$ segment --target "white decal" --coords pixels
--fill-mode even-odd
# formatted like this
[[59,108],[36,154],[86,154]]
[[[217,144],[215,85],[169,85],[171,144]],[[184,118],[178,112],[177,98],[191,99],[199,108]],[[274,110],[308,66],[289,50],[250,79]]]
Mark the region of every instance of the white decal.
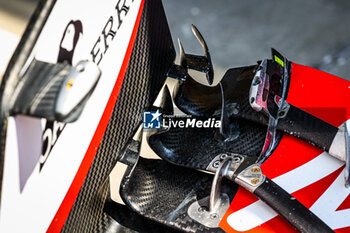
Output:
[[[290,193],[295,192],[327,176],[341,167],[343,163],[324,152],[317,157],[305,164],[280,176],[273,179],[273,181]],[[311,209],[319,217],[332,228],[335,229],[342,227],[349,226],[349,222],[350,210],[343,210],[335,212],[338,207],[345,199],[350,192],[350,189],[346,189],[344,186],[344,170],[327,190],[314,204]],[[264,223],[277,216],[277,213],[266,204],[260,200],[258,200],[250,205],[231,214],[227,219],[228,224],[234,229],[238,231],[246,231],[254,228]]]

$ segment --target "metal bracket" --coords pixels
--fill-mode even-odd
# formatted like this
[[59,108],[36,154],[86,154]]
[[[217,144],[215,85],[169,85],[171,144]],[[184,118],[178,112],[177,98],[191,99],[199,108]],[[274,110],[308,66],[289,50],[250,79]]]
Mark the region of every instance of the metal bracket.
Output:
[[229,152],[225,152],[227,153],[222,153],[216,156],[210,163],[206,169],[208,171],[213,172],[217,172],[220,166],[226,158],[230,158],[229,157],[233,159],[234,164],[237,164],[237,168],[242,161],[243,163],[243,156],[241,156],[241,155]]
[[205,226],[209,228],[218,228],[219,223],[226,212],[230,205],[230,200],[227,194],[223,193],[221,193],[216,203],[215,208],[216,212],[212,212],[208,211],[209,209],[209,197],[204,198],[191,204],[191,205],[188,210],[188,213],[189,217]]
[[[276,103],[278,107],[277,114],[274,116],[270,114],[267,104],[266,92],[269,92],[270,86],[268,75],[266,74],[267,66],[267,58],[260,65],[252,82],[251,88],[249,94],[249,98],[251,107],[258,112],[263,111],[269,118],[268,127],[265,141],[264,146],[261,152],[257,161],[260,166],[272,153],[276,146],[276,134],[277,134],[276,130],[279,119],[285,117],[289,109],[289,105],[286,101],[287,91],[289,77],[287,67],[286,65],[283,66],[283,71],[282,76],[283,82],[282,93],[281,98],[275,99]],[[284,58],[283,64],[288,64],[287,63],[287,60]]]
[[265,177],[262,172],[260,167],[256,164],[253,164],[245,169],[236,176],[235,182],[246,189],[251,192],[254,192],[256,188],[260,186],[265,180]]
[[215,176],[212,184],[210,196],[193,203],[188,210],[188,214],[191,218],[208,227],[216,227],[222,217],[225,213],[229,206],[230,202],[225,196],[225,194],[220,194],[222,178],[225,177],[233,181],[252,192],[264,182],[266,177],[263,174],[259,165],[254,162],[256,158],[252,158],[228,152],[217,155],[211,162],[206,169],[208,171],[215,172]]
[[[217,160],[213,160],[211,165],[216,171],[212,184],[210,196],[202,199],[191,204],[188,210],[189,217],[207,227],[212,228],[217,228],[219,223],[229,207],[230,203],[230,200],[227,194],[223,193],[220,193],[221,187],[222,178],[228,175],[230,168],[230,163],[221,162],[222,160],[226,161],[226,158],[232,157],[227,153],[216,156]],[[216,165],[218,167],[215,169]]]
[[269,90],[269,80],[266,73],[267,65],[267,59],[265,59],[259,66],[254,77],[250,88],[249,95],[249,101],[251,106],[254,110],[258,112],[263,111],[267,114],[268,114],[267,101],[263,96],[264,92],[265,90],[265,92]]

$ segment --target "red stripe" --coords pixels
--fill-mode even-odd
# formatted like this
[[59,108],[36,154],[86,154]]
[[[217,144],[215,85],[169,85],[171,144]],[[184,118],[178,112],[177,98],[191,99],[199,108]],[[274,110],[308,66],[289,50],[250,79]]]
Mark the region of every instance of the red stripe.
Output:
[[292,193],[293,196],[298,200],[306,207],[310,209],[313,204],[319,199],[334,182],[338,177],[343,170],[344,170],[344,166],[342,166],[330,174],[319,180],[299,190]]
[[60,232],[65,222],[81,188],[87,174],[89,170],[103,136],[107,126],[116,102],[126,71],[130,58],[135,40],[143,9],[144,0],[142,0],[140,6],[136,20],[129,43],[127,49],[119,74],[111,95],[92,139],[82,162],[66,195],[48,229],[47,228],[47,232],[51,233],[56,232]]
[[346,209],[350,209],[350,194],[349,194],[342,203],[335,211],[345,210]]

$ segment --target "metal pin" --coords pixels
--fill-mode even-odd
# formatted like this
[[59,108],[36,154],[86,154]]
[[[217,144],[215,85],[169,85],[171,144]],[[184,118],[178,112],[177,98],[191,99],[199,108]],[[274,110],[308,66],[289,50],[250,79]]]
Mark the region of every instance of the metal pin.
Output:
[[219,199],[220,195],[221,184],[222,180],[223,177],[227,176],[232,160],[231,158],[227,158],[221,163],[215,174],[212,185],[211,190],[209,202],[209,213],[215,213],[216,209],[216,204]]

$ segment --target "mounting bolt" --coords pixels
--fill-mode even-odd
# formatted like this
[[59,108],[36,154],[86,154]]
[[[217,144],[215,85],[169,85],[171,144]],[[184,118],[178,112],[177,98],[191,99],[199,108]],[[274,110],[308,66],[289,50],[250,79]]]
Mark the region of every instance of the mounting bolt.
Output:
[[259,167],[255,167],[250,170],[255,173],[260,172],[260,168]]
[[227,156],[228,158],[228,155],[224,153],[220,155],[220,159],[224,160]]
[[258,178],[255,178],[251,180],[251,183],[255,185],[256,184],[260,181],[259,180]]
[[220,166],[221,162],[218,160],[214,162],[213,165],[214,168],[218,168]]
[[210,218],[213,219],[217,219],[218,217],[219,216],[215,213],[211,214],[210,213]]
[[240,163],[242,159],[240,159],[242,158],[236,155],[233,157],[233,162],[238,163],[239,161]]

